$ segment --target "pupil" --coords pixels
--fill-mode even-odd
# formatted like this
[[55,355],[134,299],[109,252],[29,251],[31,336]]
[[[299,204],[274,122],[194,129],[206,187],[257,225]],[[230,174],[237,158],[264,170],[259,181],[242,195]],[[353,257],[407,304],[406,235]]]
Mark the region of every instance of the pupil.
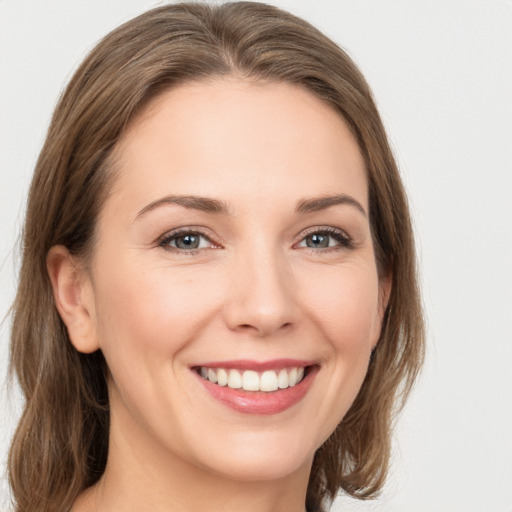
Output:
[[199,237],[195,235],[183,235],[185,236],[178,237],[176,240],[176,244],[178,248],[190,249],[191,248],[197,248],[199,243]]
[[307,245],[310,247],[328,247],[329,240],[328,236],[319,234],[314,234],[309,237],[308,236]]

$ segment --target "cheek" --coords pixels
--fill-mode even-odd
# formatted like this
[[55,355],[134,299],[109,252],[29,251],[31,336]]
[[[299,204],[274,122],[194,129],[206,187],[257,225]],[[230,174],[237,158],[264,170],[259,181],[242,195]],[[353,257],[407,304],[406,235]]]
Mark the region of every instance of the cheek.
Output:
[[308,291],[304,296],[304,301],[317,333],[321,333],[323,344],[323,373],[318,382],[321,388],[321,396],[316,405],[315,415],[322,420],[322,428],[318,437],[318,443],[325,441],[348,411],[358,393],[366,375],[372,349],[380,333],[380,321],[378,311],[379,284],[376,271],[370,264],[348,265],[336,267],[328,267],[315,273],[315,278],[304,282]]
[[180,351],[210,317],[214,308],[215,299],[208,291],[211,287],[205,287],[203,282],[198,278],[191,279],[189,272],[172,273],[167,269],[159,267],[140,268],[136,265],[131,267],[118,265],[116,269],[111,269],[98,277],[97,282],[101,284],[101,289],[97,290],[97,322],[100,345],[106,356],[112,355],[118,358],[122,356],[130,357],[132,361],[157,357],[166,359]]
[[380,333],[380,322],[378,305],[379,287],[376,270],[369,266],[346,266],[334,270],[328,269],[322,273],[316,273],[314,281],[306,284],[307,293],[305,298],[312,316],[331,343],[331,348],[347,353],[369,352],[377,340]]

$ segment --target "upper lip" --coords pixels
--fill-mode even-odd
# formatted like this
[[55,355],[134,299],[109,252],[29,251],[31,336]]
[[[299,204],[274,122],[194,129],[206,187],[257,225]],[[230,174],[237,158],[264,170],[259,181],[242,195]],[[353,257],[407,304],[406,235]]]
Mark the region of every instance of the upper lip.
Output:
[[221,368],[228,369],[251,370],[261,372],[268,370],[274,370],[286,368],[301,367],[311,366],[317,364],[315,361],[286,358],[263,361],[245,360],[210,361],[194,365],[193,368],[205,367],[206,368]]

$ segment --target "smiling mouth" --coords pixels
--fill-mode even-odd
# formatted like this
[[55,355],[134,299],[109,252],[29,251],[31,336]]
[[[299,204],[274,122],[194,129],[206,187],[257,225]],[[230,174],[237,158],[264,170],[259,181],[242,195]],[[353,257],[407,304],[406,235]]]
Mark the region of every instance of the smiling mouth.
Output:
[[260,371],[222,368],[213,368],[201,366],[193,369],[204,379],[219,386],[246,391],[269,393],[295,387],[307,376],[310,366],[305,366],[284,368],[273,370]]
[[223,361],[204,363],[191,368],[197,379],[212,398],[224,405],[240,413],[255,415],[268,415],[280,413],[298,404],[307,394],[320,370],[321,365],[314,361],[306,361],[294,359],[277,359],[269,361],[253,361],[249,360]]

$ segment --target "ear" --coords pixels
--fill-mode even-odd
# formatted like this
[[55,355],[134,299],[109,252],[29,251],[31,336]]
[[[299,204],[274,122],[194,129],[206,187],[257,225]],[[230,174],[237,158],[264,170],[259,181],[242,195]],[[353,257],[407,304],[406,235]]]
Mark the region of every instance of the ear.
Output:
[[61,245],[51,247],[46,259],[47,269],[51,282],[56,306],[60,316],[67,328],[68,334],[72,344],[79,352],[88,353],[96,351],[99,347],[97,338],[93,288],[90,278],[85,270],[67,248]]
[[382,329],[385,315],[386,311],[389,301],[392,288],[392,273],[393,272],[389,271],[379,279],[378,316],[378,331],[374,337],[374,341],[372,345],[372,350],[375,349],[381,334]]

